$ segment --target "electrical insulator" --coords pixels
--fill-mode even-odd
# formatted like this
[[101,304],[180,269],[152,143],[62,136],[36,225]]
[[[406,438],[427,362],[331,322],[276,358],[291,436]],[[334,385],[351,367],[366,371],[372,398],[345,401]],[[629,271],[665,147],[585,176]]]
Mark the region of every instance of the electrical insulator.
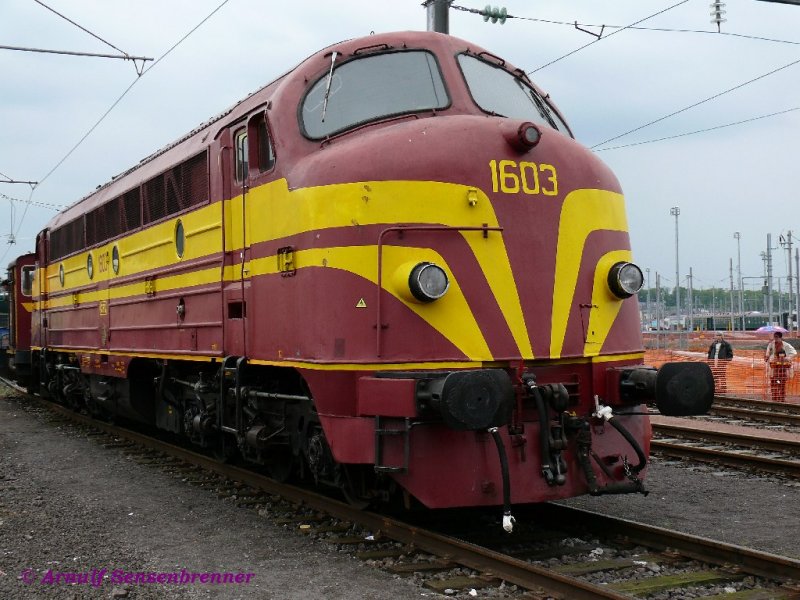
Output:
[[507,9],[504,7],[501,8],[495,7],[494,8],[489,5],[487,5],[482,13],[484,21],[487,22],[491,19],[492,23],[500,22],[500,24],[504,24],[507,18]]
[[710,15],[712,18],[711,23],[716,23],[718,27],[718,32],[721,32],[721,23],[728,21],[722,16],[727,13],[724,9],[726,3],[716,0],[710,4],[711,11]]

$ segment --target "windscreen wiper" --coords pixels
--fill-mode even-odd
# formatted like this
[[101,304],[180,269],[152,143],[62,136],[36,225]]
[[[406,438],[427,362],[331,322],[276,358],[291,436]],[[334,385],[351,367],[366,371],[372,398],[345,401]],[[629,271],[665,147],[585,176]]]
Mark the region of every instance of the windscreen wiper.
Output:
[[322,112],[322,116],[321,121],[324,122],[325,118],[330,91],[332,78],[332,74],[334,69],[335,62],[338,55],[338,51],[333,51],[332,56],[330,68],[327,78],[326,87],[324,97]]

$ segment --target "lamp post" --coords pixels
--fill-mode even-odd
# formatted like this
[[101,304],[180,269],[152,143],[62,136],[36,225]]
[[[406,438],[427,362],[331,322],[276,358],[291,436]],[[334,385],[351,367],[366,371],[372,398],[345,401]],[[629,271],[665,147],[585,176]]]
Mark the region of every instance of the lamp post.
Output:
[[781,235],[779,239],[781,247],[788,247],[788,273],[789,309],[788,311],[789,315],[787,327],[791,333],[793,328],[792,319],[792,312],[794,307],[792,283],[793,279],[792,260],[792,247],[793,243],[792,236],[792,231],[790,230],[787,237]]
[[670,214],[675,217],[675,245],[676,267],[676,316],[679,321],[680,319],[681,312],[680,303],[680,286],[679,263],[679,254],[678,250],[679,246],[679,240],[678,217],[680,213],[680,207],[672,207],[670,210]]
[[767,314],[767,255],[765,251],[761,251],[760,256],[762,260],[763,277],[762,294],[763,312]]
[[648,321],[647,326],[647,330],[649,330],[652,323],[651,306],[650,276],[650,267],[646,268],[647,280],[647,319]]
[[743,304],[743,290],[742,286],[741,263],[740,240],[741,235],[739,231],[734,232],[733,236],[737,243],[737,277],[739,293],[738,292],[739,300],[739,311],[741,319],[741,331],[744,331],[745,327],[745,322]]

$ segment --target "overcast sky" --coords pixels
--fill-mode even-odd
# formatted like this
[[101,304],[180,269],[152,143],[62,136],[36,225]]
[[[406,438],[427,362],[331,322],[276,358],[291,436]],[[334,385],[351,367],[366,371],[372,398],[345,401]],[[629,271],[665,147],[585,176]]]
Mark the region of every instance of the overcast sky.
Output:
[[[514,17],[503,25],[485,23],[480,16],[453,8],[450,12],[450,33],[482,46],[527,71],[563,111],[579,142],[594,148],[617,175],[625,193],[635,262],[649,271],[653,287],[658,272],[665,287],[675,286],[675,220],[669,208],[679,206],[679,264],[683,284],[692,267],[695,288],[729,287],[729,259],[737,267],[736,231],[740,232],[742,277],[761,277],[768,234],[772,233],[774,276],[786,277],[789,261],[778,240],[790,230],[800,238],[800,167],[797,150],[800,128],[800,7],[756,0],[728,0],[721,36],[710,21],[710,0],[537,0],[508,0],[502,4]],[[134,65],[127,61],[0,50],[0,178],[42,181],[32,194],[29,186],[0,184],[0,264],[33,247],[33,238],[55,212],[38,204],[67,205],[330,44],[375,32],[426,29],[426,12],[419,0],[294,0],[290,2],[231,0],[138,81]],[[221,4],[221,0],[42,0],[46,4],[128,54],[158,59]],[[0,4],[0,45],[102,53],[117,52],[32,0],[3,0]],[[600,40],[571,26],[548,21],[606,26]],[[86,139],[55,168],[135,80],[136,84]],[[733,91],[614,140],[608,140],[739,86]],[[453,5],[482,10],[485,0],[455,0]],[[710,128],[714,131],[619,148]],[[617,29],[635,23],[648,29]],[[745,279],[746,289],[761,283]],[[17,244],[6,244],[13,230]],[[30,198],[36,204],[9,201]]]

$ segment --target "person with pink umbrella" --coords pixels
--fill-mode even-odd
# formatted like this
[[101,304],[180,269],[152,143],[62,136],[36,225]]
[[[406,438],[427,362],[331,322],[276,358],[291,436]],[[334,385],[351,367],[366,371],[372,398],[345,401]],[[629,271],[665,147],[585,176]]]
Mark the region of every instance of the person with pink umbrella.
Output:
[[773,335],[773,339],[767,346],[764,359],[767,364],[770,383],[770,390],[772,402],[781,402],[785,401],[785,390],[787,381],[793,376],[792,363],[792,358],[798,353],[790,343],[782,341],[783,334],[779,331],[775,331]]

